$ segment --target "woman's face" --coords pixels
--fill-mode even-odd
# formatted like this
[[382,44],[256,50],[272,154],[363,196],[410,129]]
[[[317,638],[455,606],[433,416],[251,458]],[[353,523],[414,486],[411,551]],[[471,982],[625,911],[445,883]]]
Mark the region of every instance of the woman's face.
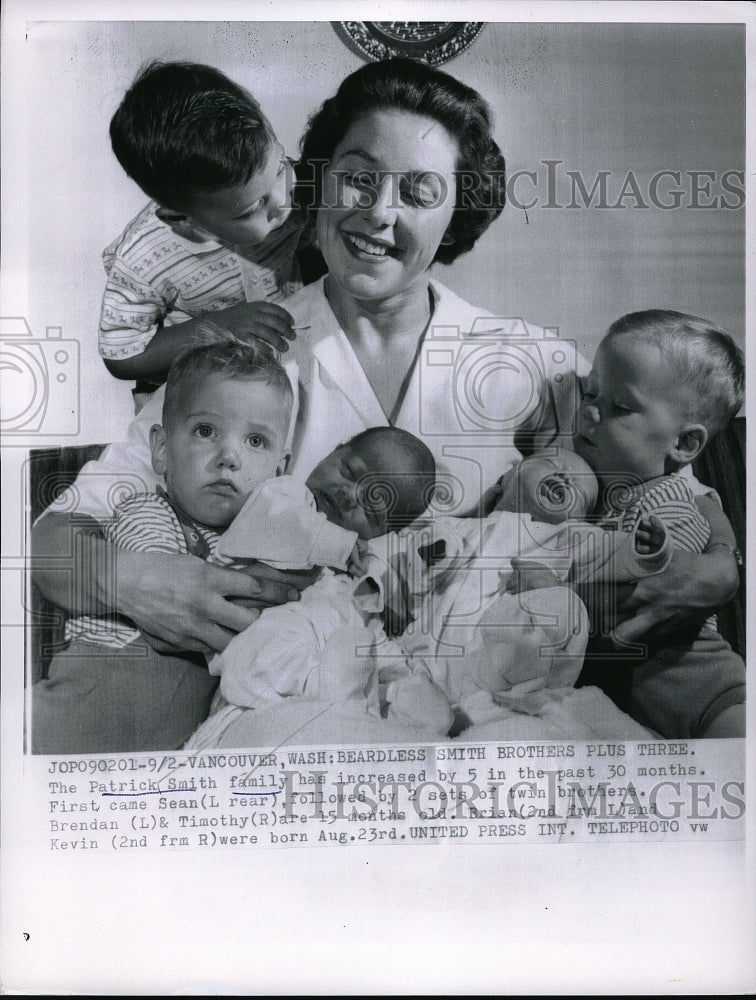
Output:
[[454,173],[458,152],[456,143],[442,125],[430,118],[401,111],[371,111],[354,122],[336,148],[325,173],[324,202],[317,215],[317,236],[332,278],[345,291],[357,299],[379,301],[414,292],[428,281],[425,275],[452,220],[456,190]]

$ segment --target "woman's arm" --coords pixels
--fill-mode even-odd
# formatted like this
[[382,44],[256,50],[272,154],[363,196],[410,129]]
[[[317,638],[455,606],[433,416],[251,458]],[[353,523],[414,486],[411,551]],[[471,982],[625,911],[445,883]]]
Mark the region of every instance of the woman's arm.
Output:
[[631,616],[615,628],[615,636],[621,641],[636,641],[652,631],[657,634],[672,631],[702,619],[731,600],[737,592],[740,581],[736,559],[736,540],[728,519],[717,502],[710,497],[702,496],[695,498],[699,508],[710,524],[712,533],[704,553],[696,554],[675,549],[670,565],[663,573],[640,580],[630,595],[620,602],[620,611]]
[[[37,522],[32,531],[32,569],[34,581],[44,595],[70,614],[104,614],[115,611],[128,617],[145,633],[174,648],[208,653],[223,650],[232,637],[257,619],[259,608],[298,599],[300,589],[312,581],[307,574],[285,574],[260,565],[252,575],[223,569],[191,556],[138,552],[116,548],[104,539],[95,519],[61,513],[48,513]],[[253,606],[241,606],[237,600]]]

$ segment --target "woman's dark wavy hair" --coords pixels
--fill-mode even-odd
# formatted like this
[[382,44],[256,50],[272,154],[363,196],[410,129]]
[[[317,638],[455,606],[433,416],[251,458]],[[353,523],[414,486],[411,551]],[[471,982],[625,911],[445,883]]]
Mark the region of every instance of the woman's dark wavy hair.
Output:
[[149,197],[174,210],[183,210],[197,192],[215,191],[245,183],[265,163],[274,135],[258,103],[251,94],[213,67],[194,63],[153,61],[143,67],[124,96],[111,121],[110,132],[112,148],[122,167]]
[[[341,84],[335,96],[327,100],[310,119],[301,143],[301,155],[298,174],[302,182],[297,192],[297,200],[310,214],[312,221],[318,208],[318,170],[330,160],[338,144],[355,121],[369,112],[379,110],[400,110],[434,119],[441,124],[454,139],[458,146],[455,210],[447,235],[453,242],[439,246],[433,262],[448,264],[473,247],[479,237],[500,214],[505,202],[505,161],[492,135],[492,116],[489,106],[477,92],[449,75],[425,64],[406,59],[391,59],[365,65],[347,77]],[[315,181],[315,194],[313,198],[313,177]]]

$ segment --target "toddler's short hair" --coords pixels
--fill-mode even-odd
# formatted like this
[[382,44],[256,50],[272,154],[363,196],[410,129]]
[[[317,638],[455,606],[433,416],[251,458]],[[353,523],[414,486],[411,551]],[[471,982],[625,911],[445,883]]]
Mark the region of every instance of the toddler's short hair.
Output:
[[744,401],[745,368],[743,354],[729,335],[703,318],[670,310],[649,310],[626,314],[611,325],[605,337],[605,341],[624,335],[631,336],[635,342],[645,342],[655,345],[674,368],[676,375],[694,391],[690,407],[696,419],[706,427],[710,440],[723,430],[740,409]]
[[293,390],[286,372],[271,350],[254,343],[243,343],[229,337],[194,347],[178,356],[171,365],[167,377],[162,419],[164,428],[169,431],[185,403],[209,377],[216,376],[229,380],[247,382],[261,382],[272,387],[286,398],[290,407],[293,401]]
[[148,196],[166,207],[176,210],[186,209],[195,193],[221,190],[243,184],[263,165],[274,135],[259,105],[249,92],[236,84],[215,68],[203,64],[153,61],[142,69],[123,98],[109,125],[113,151],[126,172]]

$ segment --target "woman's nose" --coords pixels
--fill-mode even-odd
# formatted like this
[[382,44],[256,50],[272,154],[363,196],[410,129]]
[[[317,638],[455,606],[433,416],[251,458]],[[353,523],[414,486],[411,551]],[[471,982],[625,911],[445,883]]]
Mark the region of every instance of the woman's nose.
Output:
[[370,193],[369,200],[365,214],[375,225],[392,225],[398,208],[397,193],[395,189],[394,176],[390,175],[377,174],[375,187]]

